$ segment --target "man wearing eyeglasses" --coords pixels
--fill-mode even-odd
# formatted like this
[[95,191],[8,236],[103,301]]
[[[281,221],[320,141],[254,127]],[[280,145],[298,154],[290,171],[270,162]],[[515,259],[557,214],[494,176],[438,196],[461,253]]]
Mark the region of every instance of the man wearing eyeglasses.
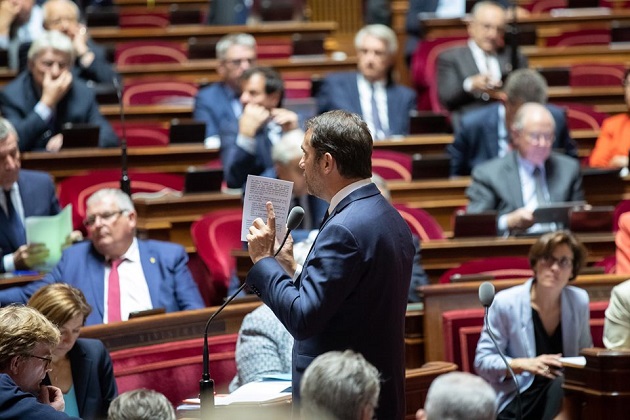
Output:
[[0,309],[0,408],[0,419],[66,419],[73,418],[63,412],[65,405],[61,390],[55,386],[40,385],[46,374],[51,370],[52,352],[60,342],[60,334],[57,328],[35,309],[24,306],[11,305]]
[[56,282],[64,282],[82,290],[93,310],[86,320],[86,325],[127,321],[129,313],[163,307],[167,312],[201,308],[205,306],[198,289],[187,266],[188,258],[184,248],[175,244],[151,240],[136,239],[136,212],[129,196],[117,189],[102,189],[91,195],[87,202],[85,223],[90,241],[81,242],[65,250],[59,263],[43,280],[0,291],[0,303],[25,302],[37,290],[44,285]]
[[520,107],[515,116],[511,129],[513,150],[503,157],[493,159],[475,167],[472,173],[472,182],[465,192],[470,201],[467,210],[470,214],[493,210],[498,212],[498,229],[499,233],[514,232],[538,233],[553,227],[535,223],[533,213],[536,208],[544,204],[577,201],[584,200],[579,162],[575,159],[550,151],[554,140],[555,122],[550,112],[543,105],[535,103],[526,103]]
[[238,131],[238,120],[242,112],[242,105],[239,100],[241,91],[240,78],[243,72],[255,64],[256,60],[256,42],[253,36],[243,33],[226,35],[220,39],[216,46],[216,57],[219,61],[217,72],[221,78],[221,81],[199,90],[195,100],[195,104],[193,118],[206,123],[206,138],[205,142],[207,147],[216,148],[221,147],[221,159],[225,162],[225,152],[229,149],[221,144],[221,140],[228,135],[235,137]]

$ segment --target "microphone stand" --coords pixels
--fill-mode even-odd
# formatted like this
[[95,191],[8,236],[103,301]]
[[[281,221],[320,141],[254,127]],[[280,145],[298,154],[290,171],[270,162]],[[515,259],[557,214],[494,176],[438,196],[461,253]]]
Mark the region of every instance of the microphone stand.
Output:
[[519,45],[518,34],[519,34],[517,18],[517,9],[516,0],[513,0],[511,3],[512,16],[511,31],[511,35],[512,35],[510,44],[511,48],[511,61],[512,71],[519,68],[519,55],[518,57]]
[[120,189],[131,197],[131,182],[128,173],[128,161],[127,163],[128,156],[127,149],[126,128],[124,114],[124,107],[122,97],[122,89],[119,82],[115,76],[113,79],[113,83],[116,89],[120,111],[122,133],[121,144],[121,170]]

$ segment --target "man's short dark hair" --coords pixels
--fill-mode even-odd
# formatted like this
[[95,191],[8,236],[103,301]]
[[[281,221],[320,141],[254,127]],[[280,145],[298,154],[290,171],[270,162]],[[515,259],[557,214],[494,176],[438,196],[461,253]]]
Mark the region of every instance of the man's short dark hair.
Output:
[[273,69],[269,67],[251,67],[243,72],[241,77],[241,81],[246,81],[250,79],[253,75],[258,74],[262,75],[265,79],[265,92],[267,95],[279,92],[282,100],[284,93],[284,84],[282,79],[279,73]]
[[340,174],[347,179],[359,178],[363,179],[372,177],[372,165],[371,160],[373,140],[366,123],[356,114],[340,110],[333,110],[307,120],[306,128],[311,131],[310,142],[315,151],[317,161],[326,153],[330,153],[335,160]]

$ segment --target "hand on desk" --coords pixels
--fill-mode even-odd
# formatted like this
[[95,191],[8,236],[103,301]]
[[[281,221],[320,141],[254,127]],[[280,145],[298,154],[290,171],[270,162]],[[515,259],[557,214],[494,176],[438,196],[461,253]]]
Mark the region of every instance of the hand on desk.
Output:
[[562,363],[560,362],[561,354],[544,354],[534,358],[515,358],[510,361],[510,365],[516,374],[524,372],[530,372],[536,375],[543,376],[550,379],[554,379],[557,377],[562,375]]
[[534,224],[534,217],[532,211],[524,208],[521,208],[507,214],[507,226],[509,230],[526,230]]
[[32,243],[30,244],[20,246],[13,254],[14,263],[16,270],[26,270],[43,264],[49,255],[49,250],[44,244],[38,243]]

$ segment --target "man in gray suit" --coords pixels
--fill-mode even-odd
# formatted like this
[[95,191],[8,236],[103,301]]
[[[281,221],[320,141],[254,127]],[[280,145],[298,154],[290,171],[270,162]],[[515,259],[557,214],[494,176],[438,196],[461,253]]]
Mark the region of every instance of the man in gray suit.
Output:
[[512,231],[542,232],[551,226],[539,224],[534,220],[533,211],[542,204],[584,200],[579,163],[576,159],[550,151],[554,140],[555,122],[550,112],[543,105],[535,103],[526,103],[518,110],[512,125],[513,150],[503,157],[493,159],[475,167],[472,173],[472,184],[466,189],[466,194],[470,200],[467,211],[472,214],[495,209],[498,213],[498,232]]
[[[504,47],[504,33],[506,22],[506,11],[497,3],[490,1],[482,1],[475,4],[471,13],[471,20],[468,26],[469,39],[467,45],[446,50],[437,57],[437,76],[438,94],[441,104],[449,110],[455,127],[463,112],[482,105],[496,98],[504,77],[512,70],[511,57],[511,50]],[[519,54],[517,68],[527,67],[527,59]]]

